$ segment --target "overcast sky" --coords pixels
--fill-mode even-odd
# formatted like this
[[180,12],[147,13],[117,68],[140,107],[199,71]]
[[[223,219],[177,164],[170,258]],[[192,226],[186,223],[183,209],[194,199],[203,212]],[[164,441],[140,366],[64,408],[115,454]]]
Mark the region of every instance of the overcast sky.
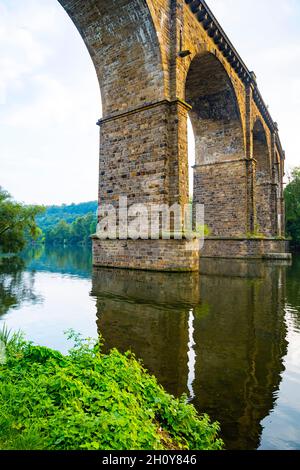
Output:
[[[0,184],[12,193],[16,199],[29,203],[42,203],[47,204],[97,199],[98,149],[98,129],[95,124],[101,114],[100,96],[95,71],[85,46],[76,29],[56,0],[0,0]],[[300,93],[300,0],[206,0],[250,69],[255,71],[261,91],[274,120],[278,122],[282,142],[287,154],[287,167],[300,165],[298,138]]]

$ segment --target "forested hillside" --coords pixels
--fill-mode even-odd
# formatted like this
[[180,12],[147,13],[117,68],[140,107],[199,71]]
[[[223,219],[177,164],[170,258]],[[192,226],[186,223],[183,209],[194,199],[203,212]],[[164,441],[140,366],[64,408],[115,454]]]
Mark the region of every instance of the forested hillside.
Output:
[[59,222],[63,220],[68,223],[71,223],[81,216],[84,216],[91,213],[96,217],[97,205],[97,201],[92,201],[90,202],[85,202],[77,204],[73,204],[69,205],[64,204],[59,206],[55,205],[47,206],[45,212],[36,218],[39,227],[44,230],[51,226],[52,227]]
[[96,231],[96,224],[97,218],[96,214],[97,208],[97,201],[90,201],[77,204],[54,206],[48,206],[43,214],[37,217],[37,223],[43,233],[44,241],[48,244],[59,245],[88,243],[90,239],[90,235]]

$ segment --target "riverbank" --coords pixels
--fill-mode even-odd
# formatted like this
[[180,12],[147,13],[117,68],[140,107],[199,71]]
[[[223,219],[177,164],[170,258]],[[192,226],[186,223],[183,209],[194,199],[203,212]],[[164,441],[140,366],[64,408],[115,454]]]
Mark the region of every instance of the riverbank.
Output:
[[218,423],[211,423],[207,416],[199,416],[193,406],[186,403],[186,397],[176,399],[166,392],[131,353],[121,354],[116,349],[102,355],[99,343],[83,340],[72,332],[69,337],[76,343],[67,356],[46,347],[34,346],[19,335],[9,335],[4,329],[0,335],[5,346],[5,361],[3,353],[0,359],[0,400],[1,404],[0,421],[0,450],[72,450],[76,449],[99,450],[174,449],[213,450],[222,449],[222,441],[217,437],[219,429]]

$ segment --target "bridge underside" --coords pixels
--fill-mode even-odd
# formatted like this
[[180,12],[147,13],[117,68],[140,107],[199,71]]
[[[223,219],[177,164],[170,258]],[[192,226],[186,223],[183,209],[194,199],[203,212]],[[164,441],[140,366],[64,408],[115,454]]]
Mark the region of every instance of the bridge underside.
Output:
[[198,239],[190,240],[103,239],[93,236],[93,253],[94,265],[126,268],[177,271],[194,271],[199,269],[199,257],[263,257],[269,253],[275,256],[286,252],[286,244],[282,239],[284,232],[284,211],[282,185],[284,170],[284,155],[280,143],[277,126],[273,121],[258,91],[254,75],[248,70],[204,1],[132,0],[58,0],[77,26],[93,60],[101,89],[103,117],[100,121],[99,218],[100,225],[105,217],[104,205],[118,210],[120,198],[126,196],[128,205],[139,204],[149,209],[155,205],[171,206],[176,203],[182,208],[189,201],[187,120],[189,115],[194,130],[196,153],[194,172],[194,203],[205,206],[205,221],[210,233],[201,251]]

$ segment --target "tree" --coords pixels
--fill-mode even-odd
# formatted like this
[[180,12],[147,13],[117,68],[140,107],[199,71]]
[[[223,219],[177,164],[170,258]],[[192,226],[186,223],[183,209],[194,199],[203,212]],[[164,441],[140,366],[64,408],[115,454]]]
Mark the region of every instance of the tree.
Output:
[[41,231],[38,227],[35,220],[36,216],[44,211],[44,208],[40,206],[28,206],[15,202],[12,198],[10,194],[0,187],[0,252],[5,253],[16,253],[22,250],[25,246],[28,240],[32,239],[36,239],[41,235]]
[[285,189],[284,194],[286,210],[286,234],[291,237],[294,242],[298,244],[300,243],[300,169],[299,167],[292,170],[292,176],[291,180]]
[[50,224],[47,228],[44,229],[45,240],[47,244],[58,245],[65,245],[86,244],[90,242],[90,235],[96,232],[97,219],[94,212],[90,212],[83,216],[78,217],[70,223],[68,223],[63,219],[53,225]]
[[65,220],[60,220],[57,224],[52,227],[47,235],[47,231],[46,233],[46,242],[47,240],[54,244],[59,244],[63,245],[66,244],[69,238],[70,234],[70,227]]

